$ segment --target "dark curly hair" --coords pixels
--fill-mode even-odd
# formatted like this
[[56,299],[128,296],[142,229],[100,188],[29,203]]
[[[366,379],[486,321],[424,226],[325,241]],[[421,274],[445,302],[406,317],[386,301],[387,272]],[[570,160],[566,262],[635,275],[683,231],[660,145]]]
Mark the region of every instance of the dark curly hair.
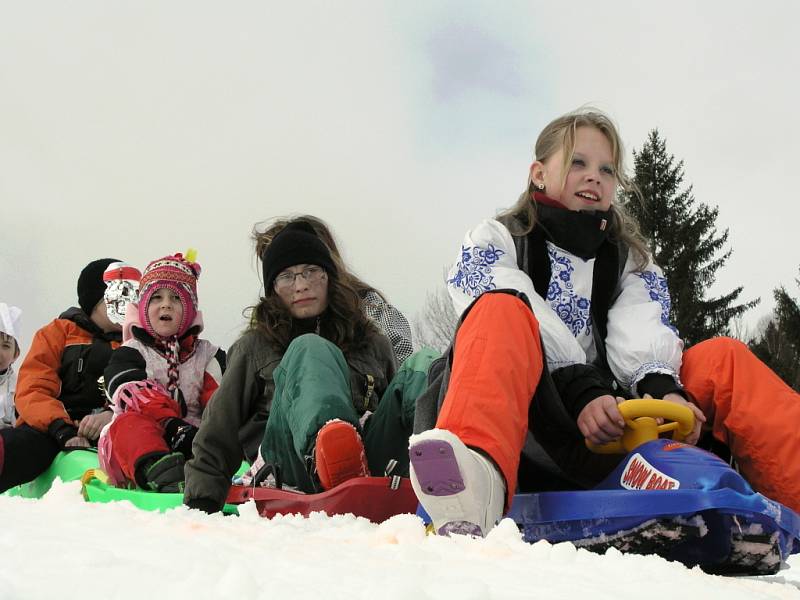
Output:
[[260,258],[266,248],[277,234],[291,222],[304,222],[311,226],[317,236],[329,249],[333,260],[343,277],[347,278],[362,298],[371,292],[379,296],[382,301],[386,302],[386,298],[382,292],[361,279],[345,266],[336,241],[326,222],[316,216],[306,214],[292,217],[280,217],[272,220],[270,224],[265,224],[263,229],[259,229],[259,224],[254,228],[252,236],[255,246],[256,257]]
[[[340,348],[344,354],[363,346],[371,335],[378,332],[374,325],[365,315],[361,307],[361,298],[354,281],[358,281],[348,270],[337,254],[332,253],[339,273],[325,273],[328,285],[327,306],[325,310],[317,319],[317,333]],[[289,310],[270,285],[255,306],[249,307],[249,329],[261,332],[278,352],[284,352],[292,340],[299,335],[307,332],[292,316]],[[300,221],[308,221],[308,216],[293,219],[281,218],[264,230],[260,230],[257,225],[253,231],[256,255],[260,261],[264,251],[276,234],[289,224]],[[320,237],[324,244],[327,241]]]

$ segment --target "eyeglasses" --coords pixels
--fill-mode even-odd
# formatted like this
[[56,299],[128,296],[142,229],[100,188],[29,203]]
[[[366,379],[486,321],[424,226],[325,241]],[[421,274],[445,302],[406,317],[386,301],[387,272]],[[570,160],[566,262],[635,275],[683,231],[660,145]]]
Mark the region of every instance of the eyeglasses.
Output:
[[283,272],[276,277],[274,281],[274,289],[278,292],[286,291],[294,286],[295,281],[298,276],[302,276],[305,281],[309,284],[314,284],[320,281],[325,274],[325,270],[321,267],[317,266],[310,266],[297,273],[289,271]]

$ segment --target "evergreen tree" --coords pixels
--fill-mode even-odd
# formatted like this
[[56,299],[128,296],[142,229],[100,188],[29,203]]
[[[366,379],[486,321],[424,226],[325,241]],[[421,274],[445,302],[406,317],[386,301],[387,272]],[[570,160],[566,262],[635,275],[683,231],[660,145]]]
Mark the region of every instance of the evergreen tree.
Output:
[[643,197],[630,193],[625,207],[638,223],[656,263],[664,269],[672,300],[670,318],[688,345],[716,336],[729,334],[730,321],[756,304],[758,300],[736,304],[743,288],[739,287],[718,297],[705,297],[715,280],[717,272],[726,262],[733,251],[725,248],[728,237],[727,228],[719,235],[715,226],[718,210],[695,200],[691,185],[681,190],[684,176],[683,163],[667,152],[666,142],[654,129],[640,151],[634,150],[634,180]]
[[[762,333],[749,343],[754,353],[771,368],[796,391],[800,391],[800,303],[789,295],[783,287],[774,290],[776,305],[775,310]],[[800,287],[800,278],[795,281]]]

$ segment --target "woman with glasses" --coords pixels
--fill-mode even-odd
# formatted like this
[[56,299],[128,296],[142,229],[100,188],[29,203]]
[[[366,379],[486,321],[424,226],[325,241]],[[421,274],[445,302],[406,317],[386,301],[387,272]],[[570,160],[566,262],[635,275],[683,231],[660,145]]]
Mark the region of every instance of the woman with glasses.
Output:
[[[350,282],[360,296],[362,309],[367,316],[392,343],[397,362],[400,366],[414,352],[411,327],[405,316],[395,307],[389,303],[381,291],[353,274],[343,267],[340,272],[349,276]],[[316,235],[328,248],[335,264],[341,264],[342,258],[336,241],[329,227],[323,220],[311,215],[304,215],[291,219],[278,219],[262,230],[255,229],[254,236],[256,246],[256,255],[260,257],[273,238],[292,220],[308,223]]]
[[265,248],[256,240],[263,271],[264,295],[251,311],[251,325],[229,351],[226,375],[206,411],[193,447],[194,458],[186,466],[185,504],[212,513],[222,508],[232,477],[243,458],[253,465],[246,476],[247,481],[313,492],[329,489],[353,477],[380,474],[394,464],[394,474],[408,475],[407,441],[412,429],[415,400],[425,387],[428,367],[434,356],[430,351],[412,356],[398,372],[392,344],[363,312],[360,297],[344,264],[334,260],[330,251],[308,222],[297,219],[288,221]]

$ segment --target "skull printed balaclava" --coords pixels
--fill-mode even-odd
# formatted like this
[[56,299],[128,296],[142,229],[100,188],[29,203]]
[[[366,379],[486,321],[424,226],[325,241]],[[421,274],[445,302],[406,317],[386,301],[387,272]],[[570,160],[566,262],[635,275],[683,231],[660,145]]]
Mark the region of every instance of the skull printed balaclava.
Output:
[[124,323],[127,305],[138,300],[139,282],[141,278],[141,274],[139,270],[124,262],[115,262],[110,264],[103,274],[103,280],[106,284],[106,289],[104,295],[108,317],[114,323],[120,325]]

